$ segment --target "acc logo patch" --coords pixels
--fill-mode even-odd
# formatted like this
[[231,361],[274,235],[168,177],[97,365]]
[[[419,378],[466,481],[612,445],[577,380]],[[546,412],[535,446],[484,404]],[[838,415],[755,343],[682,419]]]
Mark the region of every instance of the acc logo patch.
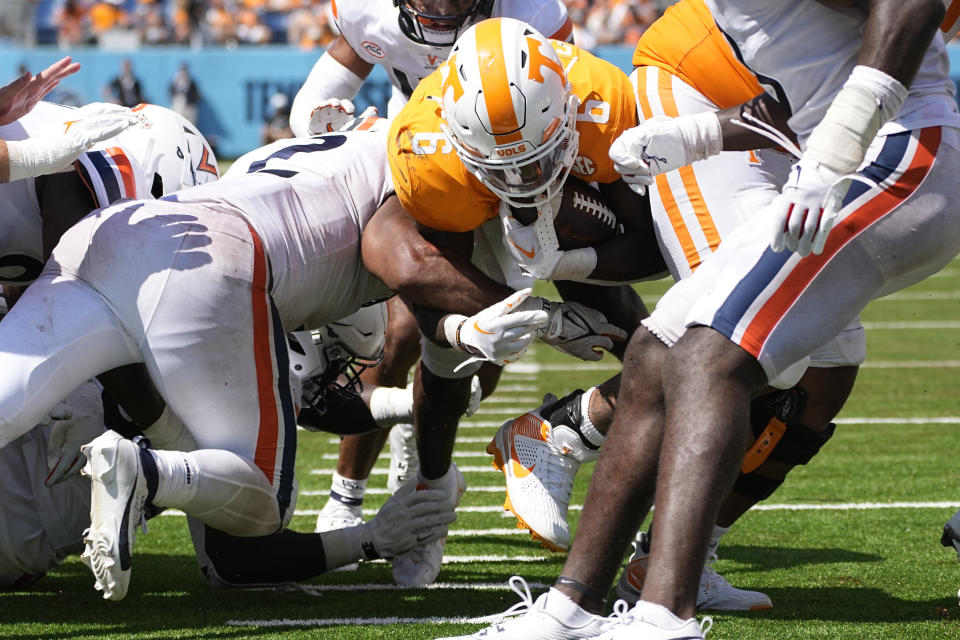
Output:
[[582,176],[589,176],[596,172],[596,164],[589,157],[583,156],[577,156],[572,167],[572,172]]
[[378,58],[385,58],[385,53],[380,45],[370,41],[365,41],[360,44],[365,49],[372,55]]

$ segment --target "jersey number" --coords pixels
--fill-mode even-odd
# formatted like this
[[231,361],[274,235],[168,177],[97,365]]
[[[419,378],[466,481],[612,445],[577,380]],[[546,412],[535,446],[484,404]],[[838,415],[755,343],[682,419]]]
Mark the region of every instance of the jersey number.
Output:
[[344,144],[347,138],[342,135],[325,135],[314,138],[315,142],[304,144],[292,144],[275,151],[265,158],[253,162],[249,165],[247,173],[261,172],[275,175],[286,178],[290,178],[297,175],[297,171],[287,169],[271,168],[266,167],[269,161],[275,159],[286,160],[298,153],[309,153],[334,149]]

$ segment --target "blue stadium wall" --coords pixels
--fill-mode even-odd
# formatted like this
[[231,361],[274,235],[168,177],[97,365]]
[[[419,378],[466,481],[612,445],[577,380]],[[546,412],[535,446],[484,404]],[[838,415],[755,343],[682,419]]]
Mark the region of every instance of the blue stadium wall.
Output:
[[[134,52],[105,51],[94,49],[79,49],[67,52],[54,48],[4,48],[0,54],[0,77],[5,82],[13,78],[21,64],[36,72],[67,53],[83,65],[79,73],[65,80],[52,96],[52,100],[69,104],[79,104],[103,99],[105,86],[117,73],[123,59],[132,59],[135,73],[141,81],[146,99],[155,104],[169,106],[169,83],[181,62],[186,62],[201,91],[202,97],[197,125],[216,145],[218,153],[224,157],[235,157],[260,145],[261,126],[270,113],[269,98],[278,91],[293,97],[320,53],[279,46],[275,47],[239,48],[235,50],[174,48],[140,49]],[[361,108],[373,103],[384,111],[389,92],[386,75],[378,66],[364,86],[356,102]],[[623,47],[598,48],[596,53],[629,72],[631,50]],[[960,80],[960,45],[949,49],[955,84]]]

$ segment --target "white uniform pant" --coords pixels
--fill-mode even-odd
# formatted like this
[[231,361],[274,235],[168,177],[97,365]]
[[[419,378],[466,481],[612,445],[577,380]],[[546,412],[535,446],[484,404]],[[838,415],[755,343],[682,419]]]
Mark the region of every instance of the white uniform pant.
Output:
[[270,295],[269,265],[258,238],[245,220],[230,209],[216,210],[201,205],[159,201],[121,203],[88,216],[64,235],[42,275],[0,323],[0,445],[8,443],[32,427],[84,380],[111,368],[143,361],[161,395],[176,415],[180,416],[200,448],[230,451],[254,463],[275,492],[281,520],[286,521],[293,506],[296,427],[284,331]]
[[843,208],[822,254],[802,257],[792,251],[774,252],[769,247],[771,232],[768,221],[760,220],[740,226],[691,277],[669,290],[645,325],[652,328],[664,326],[659,307],[688,306],[684,326],[704,325],[712,327],[754,356],[772,381],[786,368],[841,334],[869,301],[919,282],[948,264],[960,250],[960,216],[955,169],[960,161],[960,131],[947,127],[932,127],[878,137],[871,147],[860,175],[874,182],[875,186],[854,182],[844,200]]

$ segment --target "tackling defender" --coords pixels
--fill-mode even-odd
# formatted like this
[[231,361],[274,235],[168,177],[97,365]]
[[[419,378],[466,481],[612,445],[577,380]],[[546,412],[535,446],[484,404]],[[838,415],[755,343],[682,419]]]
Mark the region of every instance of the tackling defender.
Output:
[[[87,216],[64,235],[42,274],[0,324],[0,351],[5,352],[0,385],[0,442],[7,443],[26,431],[90,374],[142,361],[162,397],[200,448],[190,452],[139,449],[134,443],[106,434],[84,448],[92,481],[91,523],[84,556],[106,598],[121,599],[127,591],[134,531],[148,503],[177,508],[230,535],[272,534],[289,520],[296,496],[292,466],[297,432],[283,326],[298,327],[308,318],[335,318],[391,293],[361,262],[360,235],[379,209],[398,208],[384,171],[370,172],[369,167],[384,167],[384,135],[372,130],[312,139],[284,141],[247,155],[239,165],[245,178],[202,185],[156,201],[126,201]],[[542,320],[539,313],[506,315],[502,306],[474,318],[492,331],[477,348],[499,359],[524,351]],[[436,255],[422,287],[404,292],[421,303],[436,306],[478,307],[473,283]],[[345,533],[329,555],[353,557],[370,539]],[[452,465],[442,484],[443,501],[454,505],[463,489],[461,476]],[[439,296],[432,280],[446,277],[461,285]],[[71,367],[48,366],[69,360]],[[443,535],[445,524],[429,537]]]

